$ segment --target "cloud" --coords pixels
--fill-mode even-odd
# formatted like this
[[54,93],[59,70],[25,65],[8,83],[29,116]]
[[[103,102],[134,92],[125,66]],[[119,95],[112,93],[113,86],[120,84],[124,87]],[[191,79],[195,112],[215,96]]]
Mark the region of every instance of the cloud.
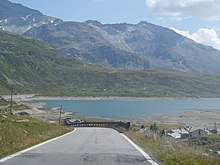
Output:
[[192,39],[191,35],[190,34],[188,31],[185,31],[179,30],[175,28],[171,28],[171,30],[172,30],[179,34],[188,38]]
[[215,48],[220,50],[220,39],[219,39],[217,34],[215,30],[213,29],[201,28],[196,32],[192,34],[191,34],[187,31],[182,31],[174,28],[170,28],[173,30],[177,33],[182,35],[195,41],[202,44],[214,47]]
[[155,13],[158,14],[165,16],[175,17],[178,19],[182,19],[192,17],[197,17],[209,20],[220,20],[220,1],[218,0],[146,0],[146,4],[149,9]]

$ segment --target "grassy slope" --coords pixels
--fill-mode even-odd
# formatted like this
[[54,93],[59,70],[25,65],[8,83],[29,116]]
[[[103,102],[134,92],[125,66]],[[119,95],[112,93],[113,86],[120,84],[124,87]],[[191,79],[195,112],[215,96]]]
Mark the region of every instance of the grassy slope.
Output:
[[[3,114],[5,115],[0,115],[0,158],[9,155],[18,151],[29,147],[57,136],[61,135],[70,131],[71,129],[53,124],[46,123],[30,117],[14,116],[7,114]],[[29,122],[14,122],[18,120],[23,120],[28,118]]]
[[65,74],[65,72],[70,71],[67,69],[73,67],[74,69],[83,64],[81,64],[65,59],[58,54],[51,48],[43,43],[33,40],[27,39],[14,35],[4,32],[0,31],[1,38],[0,41],[0,51],[1,49],[0,56],[0,85],[1,83],[0,89],[3,93],[8,91],[4,88],[10,89],[10,84],[12,83],[16,84],[16,90],[20,92],[37,92],[43,88],[42,91],[46,89],[54,84],[58,84],[55,82],[60,78],[59,75]]
[[155,158],[161,162],[161,164],[168,165],[178,165],[176,164],[183,165],[209,165],[207,164],[214,165],[219,165],[220,161],[219,157],[207,156],[203,154],[205,153],[201,148],[195,147],[190,147],[185,143],[173,139],[159,138],[156,139],[151,136],[153,135],[139,133],[130,130],[130,131],[124,133],[137,144],[147,151]]
[[41,42],[35,40],[27,39],[1,31],[0,32],[0,94],[9,94],[10,87],[12,82],[16,84],[14,91],[17,93],[35,93],[41,95],[66,96],[119,96],[142,97],[158,96],[163,97],[176,97],[180,96],[195,97],[220,97],[220,77],[214,76],[191,74],[175,72],[140,71],[119,71],[106,69],[96,66],[82,64],[69,59],[64,58],[58,54],[49,46]]

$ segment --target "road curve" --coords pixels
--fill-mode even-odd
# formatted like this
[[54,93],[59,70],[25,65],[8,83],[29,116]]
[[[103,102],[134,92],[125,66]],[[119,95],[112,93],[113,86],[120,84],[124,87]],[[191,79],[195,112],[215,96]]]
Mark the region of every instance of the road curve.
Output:
[[120,134],[116,131],[112,129],[104,128],[77,128],[74,132],[55,140],[23,153],[15,157],[0,163],[2,165],[151,165],[141,153],[130,143]]

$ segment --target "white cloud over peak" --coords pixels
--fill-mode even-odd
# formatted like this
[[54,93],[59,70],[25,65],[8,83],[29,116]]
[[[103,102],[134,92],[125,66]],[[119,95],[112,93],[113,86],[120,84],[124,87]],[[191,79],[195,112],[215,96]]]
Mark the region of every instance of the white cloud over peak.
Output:
[[217,34],[215,30],[213,29],[201,28],[196,32],[192,34],[191,34],[187,31],[182,31],[174,28],[170,28],[173,30],[177,33],[182,35],[195,41],[202,44],[214,47],[215,48],[220,50],[220,39],[219,39]]
[[182,18],[195,17],[200,17],[204,19],[215,20],[220,20],[220,0],[146,0],[146,4],[149,9],[154,12],[158,14],[160,14],[166,16],[178,17],[178,19]]

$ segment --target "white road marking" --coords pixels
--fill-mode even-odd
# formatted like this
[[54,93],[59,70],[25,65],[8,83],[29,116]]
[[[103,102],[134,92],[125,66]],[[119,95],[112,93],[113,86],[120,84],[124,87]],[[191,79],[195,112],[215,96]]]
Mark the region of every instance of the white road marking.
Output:
[[34,149],[50,142],[54,141],[70,134],[74,132],[75,131],[77,130],[75,128],[74,130],[68,133],[63,135],[49,140],[39,144],[35,145],[31,147],[18,152],[12,155],[6,157],[2,159],[0,159],[0,163],[2,163],[6,161],[22,154]]
[[147,161],[151,163],[153,165],[158,165],[160,164],[156,163],[154,160],[153,161],[151,157],[138,146],[131,140],[126,136],[125,135],[121,133],[122,136],[130,143],[145,157]]
[[[68,133],[58,137],[52,139],[36,145],[26,149],[18,152],[12,155],[6,157],[2,159],[0,159],[0,163],[2,163],[8,160],[18,156],[29,151],[39,147],[46,144],[61,138],[70,134],[77,130],[78,129],[74,129],[74,130]],[[157,163],[146,153],[138,146],[126,136],[124,134],[120,134],[131,144],[133,145],[131,146],[133,146],[145,157],[147,161],[153,165],[160,165]]]

